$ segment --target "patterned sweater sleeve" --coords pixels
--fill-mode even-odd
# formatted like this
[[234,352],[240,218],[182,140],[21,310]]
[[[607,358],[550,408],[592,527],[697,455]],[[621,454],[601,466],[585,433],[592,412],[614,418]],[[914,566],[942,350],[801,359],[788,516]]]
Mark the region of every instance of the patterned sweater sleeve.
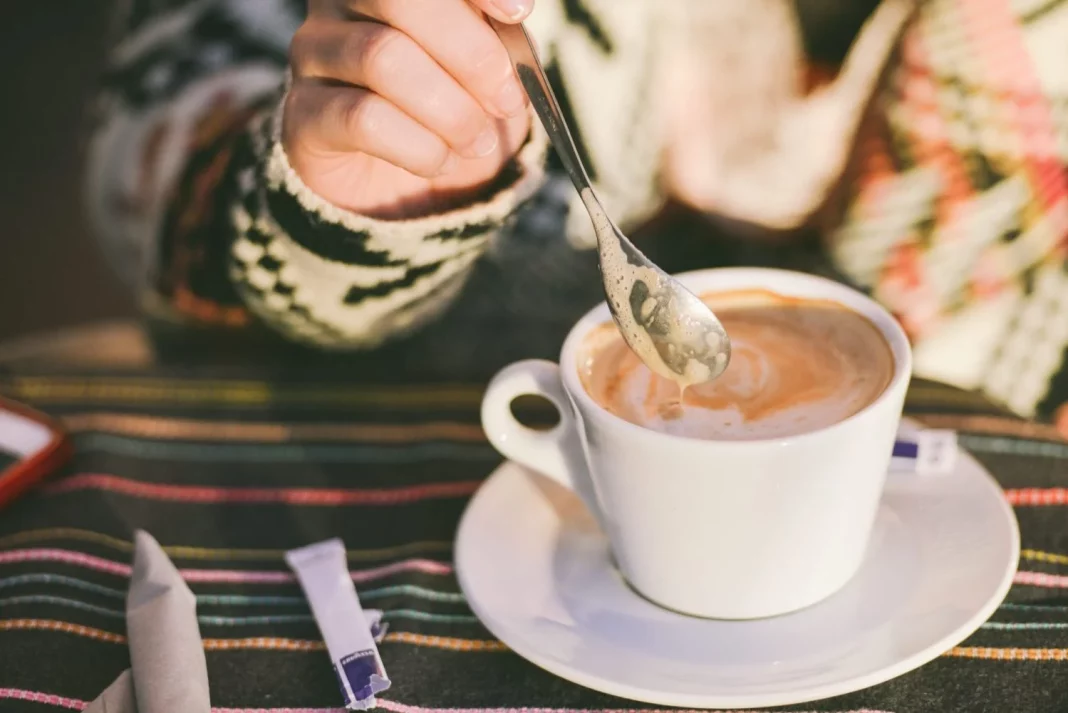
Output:
[[118,17],[119,40],[111,55],[94,116],[89,155],[87,190],[90,217],[112,263],[138,293],[145,311],[157,318],[184,324],[243,328],[265,323],[290,339],[325,348],[371,348],[434,317],[449,305],[490,239],[541,183],[546,140],[536,131],[479,202],[446,214],[405,221],[376,221],[338,208],[313,193],[293,170],[280,143],[280,109],[285,93],[288,44],[304,15],[302,0],[125,0]]

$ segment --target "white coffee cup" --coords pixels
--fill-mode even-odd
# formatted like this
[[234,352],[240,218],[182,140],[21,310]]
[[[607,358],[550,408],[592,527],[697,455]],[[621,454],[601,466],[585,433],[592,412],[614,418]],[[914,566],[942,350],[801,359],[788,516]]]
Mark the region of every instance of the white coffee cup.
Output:
[[[784,614],[819,602],[844,586],[862,563],[889,464],[911,372],[911,351],[904,331],[887,311],[860,292],[826,279],[781,270],[732,268],[688,272],[677,277],[694,293],[761,288],[792,297],[832,300],[868,318],[883,333],[893,353],[894,373],[887,390],[860,412],[831,426],[796,436],[756,440],[714,441],[683,438],[643,428],[615,416],[596,403],[583,388],[578,373],[578,353],[588,332],[611,318],[606,305],[597,306],[574,326],[561,349],[560,364],[535,359],[507,366],[491,382],[482,402],[481,421],[491,444],[505,456],[575,491],[601,524],[623,576],[641,595],[666,608],[696,616],[725,619],[750,619]],[[551,431],[536,431],[515,420],[510,404],[521,395],[541,395],[556,404],[561,420]]]

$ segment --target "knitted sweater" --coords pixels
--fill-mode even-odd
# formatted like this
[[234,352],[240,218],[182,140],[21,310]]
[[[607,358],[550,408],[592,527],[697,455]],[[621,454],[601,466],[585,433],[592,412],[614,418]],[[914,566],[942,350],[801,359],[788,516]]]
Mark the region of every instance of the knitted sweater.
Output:
[[[401,221],[375,220],[340,209],[314,194],[294,172],[278,139],[289,40],[304,16],[301,0],[125,0],[117,22],[119,33],[97,109],[89,166],[90,213],[110,257],[158,319],[243,328],[264,323],[291,340],[329,349],[375,349],[400,339],[419,339],[438,364],[463,366],[475,352],[496,351],[492,361],[545,354],[545,343],[558,344],[570,323],[600,297],[591,228],[536,122],[528,140],[482,201],[448,213]],[[1068,222],[1065,113],[1055,111],[1068,97],[1061,72],[1068,2],[929,0],[904,34],[902,54],[892,65],[872,131],[866,131],[846,200],[846,222],[829,233],[829,253],[846,276],[896,311],[916,341],[918,373],[990,392],[1023,414],[1049,413],[1068,396],[1068,380],[1059,375],[1068,343],[1068,281],[1063,258]],[[684,10],[703,0],[540,0],[527,25],[537,37],[559,97],[577,130],[577,142],[609,210],[627,229],[642,224],[662,206],[677,166],[665,166],[675,126],[665,89],[677,66],[680,37],[694,34]],[[701,29],[715,31],[721,57],[753,57],[755,46],[771,66],[793,66],[799,78],[803,50],[785,0],[760,0],[765,12],[786,18],[773,42],[746,21],[756,0],[716,0],[722,11]],[[783,228],[808,217],[791,213],[787,189],[766,191],[767,201],[724,188],[705,208],[744,220]],[[755,145],[775,129],[759,126],[766,112],[751,104],[731,130],[747,128]],[[998,47],[1016,74],[977,62],[989,45]],[[1000,23],[960,23],[993,3],[1001,11]],[[746,101],[724,93],[716,110],[721,124]],[[774,76],[754,63],[743,70],[772,82]],[[832,171],[809,182],[828,192]],[[1013,91],[1032,103],[1017,112]]]

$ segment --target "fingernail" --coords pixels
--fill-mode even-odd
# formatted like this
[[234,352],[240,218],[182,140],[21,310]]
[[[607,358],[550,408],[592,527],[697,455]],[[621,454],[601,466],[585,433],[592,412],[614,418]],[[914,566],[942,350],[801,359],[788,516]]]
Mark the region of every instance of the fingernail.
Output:
[[487,156],[497,148],[499,142],[499,138],[497,133],[492,125],[488,125],[482,132],[467,148],[465,152],[475,158],[479,158]]
[[492,0],[492,3],[506,19],[515,22],[522,20],[530,13],[532,3],[528,0]]
[[499,91],[495,99],[495,103],[498,109],[503,112],[506,116],[514,116],[520,114],[525,107],[525,95],[517,80],[510,78]]

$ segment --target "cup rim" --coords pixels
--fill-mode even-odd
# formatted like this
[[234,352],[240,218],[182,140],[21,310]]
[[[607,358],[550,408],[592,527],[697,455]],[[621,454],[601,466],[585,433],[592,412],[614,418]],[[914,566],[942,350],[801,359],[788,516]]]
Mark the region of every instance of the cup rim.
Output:
[[[794,297],[790,290],[774,286],[776,281],[806,284],[826,290],[827,294],[811,298],[835,301],[871,320],[887,340],[894,364],[894,373],[889,383],[875,399],[854,414],[837,422],[805,432],[783,436],[728,440],[703,439],[662,432],[634,424],[607,410],[595,401],[581,384],[578,376],[577,351],[584,337],[594,328],[612,319],[604,300],[583,315],[570,330],[563,344],[559,359],[562,381],[571,399],[582,406],[582,418],[589,412],[607,420],[613,426],[637,437],[664,440],[680,445],[737,448],[765,447],[770,444],[789,445],[823,437],[847,426],[880,408],[906,386],[912,375],[912,352],[909,340],[898,320],[884,307],[868,296],[851,286],[828,278],[792,270],[756,267],[722,267],[688,271],[671,275],[692,290],[692,282],[720,278],[742,282],[748,277],[752,279],[752,285],[724,285],[723,290],[752,288],[765,289]],[[701,286],[699,290],[713,290],[717,288]]]

